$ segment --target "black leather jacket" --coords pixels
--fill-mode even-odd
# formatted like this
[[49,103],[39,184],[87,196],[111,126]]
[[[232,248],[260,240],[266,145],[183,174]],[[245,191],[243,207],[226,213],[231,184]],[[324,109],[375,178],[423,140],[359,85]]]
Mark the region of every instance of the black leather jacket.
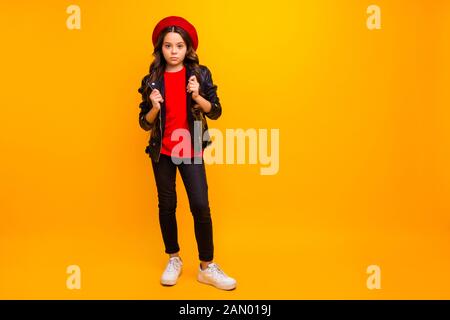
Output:
[[[196,103],[192,98],[191,94],[187,93],[186,100],[188,124],[191,137],[192,145],[195,147],[194,152],[198,152],[200,145],[202,150],[209,146],[212,142],[208,133],[208,126],[205,116],[213,120],[218,119],[222,113],[222,109],[219,98],[217,95],[217,86],[213,82],[210,70],[205,65],[200,65],[200,73],[201,79],[198,79],[200,85],[199,94],[211,103],[211,108],[210,112],[206,113],[192,107]],[[150,84],[150,74],[148,74],[142,79],[141,86],[138,91],[142,96],[142,102],[140,103],[139,122],[142,129],[146,131],[151,131],[148,144],[145,151],[153,161],[158,162],[159,160],[162,142],[162,138],[164,135],[166,110],[165,97],[164,78],[153,82],[152,87],[159,90],[164,100],[161,104],[161,108],[154,122],[150,123],[145,119],[145,115],[154,107],[147,96],[151,93]],[[188,80],[193,73],[189,66],[186,65],[186,80],[185,85],[188,86]],[[194,123],[201,124],[201,131],[200,126],[194,131]],[[194,143],[195,139],[198,140]]]

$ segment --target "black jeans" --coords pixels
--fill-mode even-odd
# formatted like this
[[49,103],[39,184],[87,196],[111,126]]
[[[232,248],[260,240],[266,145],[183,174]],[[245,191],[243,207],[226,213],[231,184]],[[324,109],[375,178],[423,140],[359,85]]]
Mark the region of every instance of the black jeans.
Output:
[[166,253],[171,254],[179,251],[176,215],[177,200],[176,187],[176,172],[178,166],[189,200],[190,210],[194,219],[194,227],[200,261],[208,261],[213,260],[213,253],[214,249],[213,242],[212,222],[208,198],[208,188],[204,160],[201,164],[195,163],[191,158],[191,164],[183,163],[175,165],[170,156],[161,153],[159,162],[152,161],[152,165],[158,193],[159,220]]

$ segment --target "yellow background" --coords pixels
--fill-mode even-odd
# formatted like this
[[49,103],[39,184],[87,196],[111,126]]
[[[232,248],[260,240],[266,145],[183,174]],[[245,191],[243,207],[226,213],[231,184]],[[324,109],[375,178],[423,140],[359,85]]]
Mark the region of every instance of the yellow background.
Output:
[[[383,299],[450,298],[450,168],[450,62],[450,5],[448,1],[254,1],[78,1],[2,1],[0,5],[1,58],[0,193],[0,298],[82,299]],[[214,229],[216,262],[238,281],[238,289],[228,293],[196,282],[197,253],[192,220],[181,178],[177,177],[179,238],[185,270],[176,287],[160,287],[159,277],[167,261],[157,219],[157,195],[150,161],[144,151],[149,135],[138,126],[139,96],[137,89],[152,60],[151,34],[156,22],[168,15],[182,15],[196,26],[199,37],[198,57],[212,72],[223,107],[222,118],[208,123],[215,128],[280,128],[280,170],[276,176],[260,176],[260,165],[208,165],[207,172]],[[381,6],[382,30],[366,29],[366,9],[371,3]],[[66,289],[66,266],[74,264],[81,267],[82,290]],[[375,264],[381,267],[381,290],[371,290],[366,287],[366,267]],[[81,30],[68,30],[66,8],[72,3],[81,7]]]

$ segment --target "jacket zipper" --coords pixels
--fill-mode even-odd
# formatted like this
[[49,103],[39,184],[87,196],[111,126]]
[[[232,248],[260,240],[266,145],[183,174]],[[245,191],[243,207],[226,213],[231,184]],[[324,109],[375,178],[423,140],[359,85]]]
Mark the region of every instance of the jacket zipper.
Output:
[[159,162],[162,146],[162,138],[163,140],[162,133],[162,127],[161,123],[162,119],[161,114],[161,109],[159,112],[159,118],[160,136],[161,137],[160,140],[160,147],[158,157],[158,162]]

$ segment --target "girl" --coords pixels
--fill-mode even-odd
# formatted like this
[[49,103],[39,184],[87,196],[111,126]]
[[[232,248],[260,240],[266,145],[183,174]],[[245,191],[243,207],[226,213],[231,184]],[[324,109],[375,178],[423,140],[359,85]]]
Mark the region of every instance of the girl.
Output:
[[[236,280],[225,274],[213,260],[214,253],[212,223],[208,198],[208,188],[202,150],[211,144],[205,116],[213,120],[220,117],[222,109],[217,93],[217,86],[213,84],[211,72],[206,66],[200,65],[196,51],[198,44],[196,28],[182,17],[170,16],[158,22],[153,31],[152,38],[155,58],[150,67],[149,74],[143,78],[139,91],[143,97],[140,104],[139,123],[143,129],[151,132],[146,152],[150,156],[158,194],[159,221],[166,252],[170,255],[167,265],[161,277],[161,285],[175,285],[181,273],[183,263],[179,255],[180,250],[177,238],[176,208],[177,202],[176,188],[175,184],[177,167],[181,175],[189,200],[190,210],[194,219],[194,226],[200,263],[197,278],[199,282],[209,284],[224,290],[233,290],[236,286]],[[182,135],[176,140],[180,131]]]

